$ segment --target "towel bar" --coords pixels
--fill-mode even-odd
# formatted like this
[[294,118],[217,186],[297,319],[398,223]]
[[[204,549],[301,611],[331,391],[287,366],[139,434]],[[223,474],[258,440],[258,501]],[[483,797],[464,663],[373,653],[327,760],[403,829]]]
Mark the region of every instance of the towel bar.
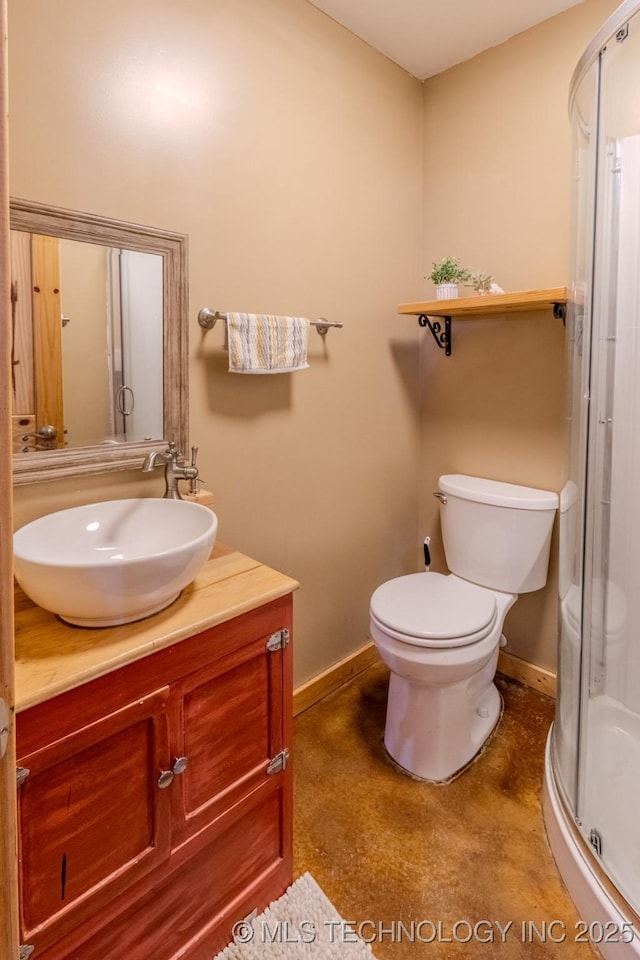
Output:
[[[203,329],[212,330],[218,320],[226,320],[228,315],[225,312],[215,311],[208,307],[203,307],[198,314],[198,320],[199,324]],[[319,334],[324,337],[330,328],[343,328],[343,322],[330,322],[323,318],[308,321],[314,326]]]

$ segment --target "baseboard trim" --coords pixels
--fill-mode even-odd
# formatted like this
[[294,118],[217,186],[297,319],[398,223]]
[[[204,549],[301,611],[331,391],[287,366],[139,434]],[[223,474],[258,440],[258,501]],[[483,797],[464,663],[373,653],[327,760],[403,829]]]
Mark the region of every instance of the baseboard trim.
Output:
[[497,671],[507,677],[513,679],[546,695],[555,699],[557,690],[557,681],[556,674],[511,654],[501,651],[499,655]]
[[294,690],[293,699],[294,716],[298,715],[308,708],[339,688],[380,659],[374,643],[370,642],[361,648],[330,667]]
[[[330,667],[294,690],[293,699],[294,716],[298,715],[336,690],[380,659],[374,643],[370,642],[361,648]],[[497,672],[555,699],[557,686],[556,674],[511,654],[500,651]]]

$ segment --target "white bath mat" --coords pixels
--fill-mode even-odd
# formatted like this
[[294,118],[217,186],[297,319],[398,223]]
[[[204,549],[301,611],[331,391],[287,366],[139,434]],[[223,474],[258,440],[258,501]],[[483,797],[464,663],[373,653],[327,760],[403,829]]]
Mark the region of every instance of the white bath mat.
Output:
[[265,911],[254,918],[236,923],[233,928],[234,940],[214,960],[297,960],[375,960],[369,946],[356,936],[309,873],[305,873],[291,885],[282,897],[270,904]]

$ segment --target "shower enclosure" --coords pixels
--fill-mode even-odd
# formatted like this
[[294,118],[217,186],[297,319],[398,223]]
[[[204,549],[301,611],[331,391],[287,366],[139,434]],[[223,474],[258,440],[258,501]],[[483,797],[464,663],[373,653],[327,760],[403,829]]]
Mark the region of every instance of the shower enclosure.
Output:
[[640,957],[640,584],[640,0],[623,3],[603,27],[578,64],[572,82],[570,100],[573,135],[574,185],[572,287],[567,319],[567,433],[565,483],[560,502],[560,628],[558,710],[547,748],[544,808],[548,834],[560,871],[587,926],[587,935],[607,958]]

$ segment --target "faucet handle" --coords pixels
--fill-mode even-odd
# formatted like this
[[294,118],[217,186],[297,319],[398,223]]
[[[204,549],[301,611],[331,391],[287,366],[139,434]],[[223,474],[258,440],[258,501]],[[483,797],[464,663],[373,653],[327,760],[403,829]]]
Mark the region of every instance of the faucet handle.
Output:
[[199,447],[195,445],[191,449],[191,465],[193,474],[190,478],[189,493],[194,495],[198,494],[201,482],[199,478],[198,471],[196,464]]
[[177,462],[180,456],[175,441],[169,440],[166,455],[173,463]]

